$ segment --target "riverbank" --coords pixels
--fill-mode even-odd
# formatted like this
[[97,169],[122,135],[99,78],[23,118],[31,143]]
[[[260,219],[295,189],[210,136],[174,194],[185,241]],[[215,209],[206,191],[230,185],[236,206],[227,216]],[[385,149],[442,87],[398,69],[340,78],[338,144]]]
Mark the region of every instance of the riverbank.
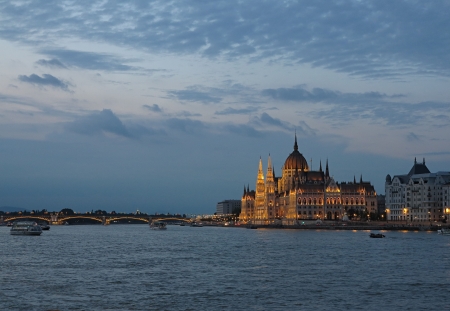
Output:
[[[328,230],[353,230],[386,231],[430,231],[435,232],[440,229],[449,226],[435,225],[427,225],[405,224],[362,224],[340,223],[334,224],[321,224],[319,225],[315,224],[293,225],[282,225],[278,224],[264,225],[253,225],[253,230],[255,226],[258,229],[287,229]],[[251,225],[241,225],[241,227],[247,228],[251,228]]]

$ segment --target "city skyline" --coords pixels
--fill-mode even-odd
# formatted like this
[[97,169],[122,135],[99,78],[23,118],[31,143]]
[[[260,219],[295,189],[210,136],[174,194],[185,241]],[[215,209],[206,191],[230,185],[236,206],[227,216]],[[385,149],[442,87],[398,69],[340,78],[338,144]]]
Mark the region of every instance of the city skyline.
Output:
[[241,198],[244,185],[254,190],[258,159],[263,158],[264,169],[269,153],[277,176],[281,175],[281,167],[292,150],[294,132],[297,136],[299,150],[315,170],[328,159],[331,176],[342,182],[362,178],[371,182],[378,194],[384,194],[385,176],[407,172],[415,161],[425,159],[430,172],[449,171],[450,139],[447,134],[450,124],[450,62],[447,12],[450,8],[446,1],[421,2],[355,1],[332,2],[326,1],[216,1],[209,3],[198,1],[125,1],[118,3],[95,1],[70,3],[55,1],[6,2],[0,2],[0,69],[0,206],[14,206],[29,210],[38,209],[58,210],[68,208],[81,212],[96,210],[128,212],[209,214],[221,200]]

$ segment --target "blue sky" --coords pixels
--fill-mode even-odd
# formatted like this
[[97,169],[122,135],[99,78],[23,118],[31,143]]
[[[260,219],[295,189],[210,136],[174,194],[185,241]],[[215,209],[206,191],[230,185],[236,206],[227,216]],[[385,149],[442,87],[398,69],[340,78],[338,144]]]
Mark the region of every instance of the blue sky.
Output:
[[448,171],[450,160],[450,78],[449,1],[259,1],[55,1],[40,1],[0,1],[0,206],[56,210],[71,208],[77,211],[103,210],[185,213],[213,213],[218,201],[240,198],[245,184],[254,189],[259,158],[263,159],[265,170],[269,153],[277,175],[293,147],[295,130],[298,137],[299,149],[315,170],[328,159],[331,173],[337,181],[350,181],[356,176],[372,182],[378,193],[384,193],[384,176],[407,173],[416,158],[425,158],[430,171]]

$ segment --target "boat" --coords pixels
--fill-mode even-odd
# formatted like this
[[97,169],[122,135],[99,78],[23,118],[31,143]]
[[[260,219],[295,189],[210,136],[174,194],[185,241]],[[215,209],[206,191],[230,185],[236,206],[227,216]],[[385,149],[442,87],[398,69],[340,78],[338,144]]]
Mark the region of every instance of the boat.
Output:
[[450,235],[450,228],[440,228],[442,229],[438,230],[438,234],[445,235]]
[[386,236],[380,233],[376,234],[374,233],[370,233],[370,237],[373,238],[383,238]]
[[40,226],[42,230],[50,230],[50,226],[49,225],[45,223],[42,223],[38,225]]
[[12,226],[10,230],[10,234],[13,235],[41,235],[42,231],[41,227],[35,222],[27,221],[21,221],[19,222],[15,222]]
[[166,230],[167,228],[166,223],[161,221],[155,221],[150,223],[150,228],[153,230]]
[[257,229],[257,226],[255,225],[250,225],[250,226],[246,228],[250,229]]
[[203,224],[201,222],[197,222],[193,221],[195,222],[191,222],[190,226],[193,227],[203,227]]

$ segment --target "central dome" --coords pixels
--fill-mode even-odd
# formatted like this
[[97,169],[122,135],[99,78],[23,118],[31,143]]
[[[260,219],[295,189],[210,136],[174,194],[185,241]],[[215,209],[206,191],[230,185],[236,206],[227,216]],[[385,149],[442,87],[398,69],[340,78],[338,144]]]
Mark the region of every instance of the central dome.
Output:
[[298,148],[296,136],[295,137],[294,151],[289,155],[284,164],[284,169],[297,169],[304,170],[308,171],[309,170],[307,162],[303,155],[298,151]]

